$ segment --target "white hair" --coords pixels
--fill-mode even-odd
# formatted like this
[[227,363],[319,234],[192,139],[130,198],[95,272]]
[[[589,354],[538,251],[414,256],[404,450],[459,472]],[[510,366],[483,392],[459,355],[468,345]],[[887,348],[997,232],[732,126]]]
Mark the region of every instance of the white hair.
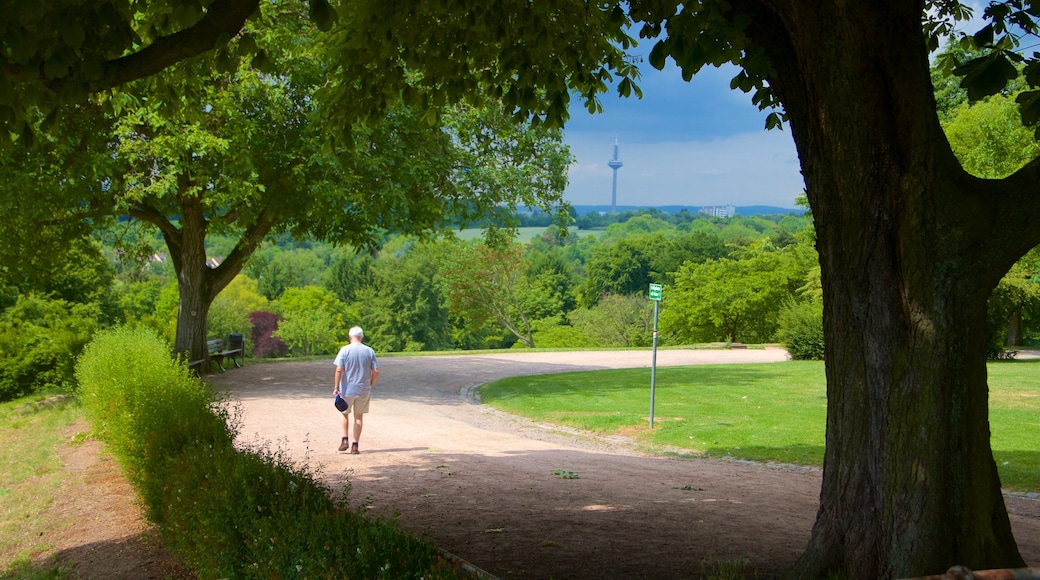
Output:
[[348,334],[351,337],[363,338],[364,334],[362,328],[359,326],[355,326],[350,328]]

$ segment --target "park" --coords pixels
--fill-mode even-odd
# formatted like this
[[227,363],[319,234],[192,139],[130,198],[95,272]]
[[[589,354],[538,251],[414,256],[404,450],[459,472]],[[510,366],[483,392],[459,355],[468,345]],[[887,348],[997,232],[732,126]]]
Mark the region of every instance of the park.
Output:
[[[336,507],[323,478],[293,471],[290,455],[265,445],[240,454],[235,409],[222,406],[197,381],[241,351],[222,342],[248,329],[220,315],[250,316],[262,308],[227,307],[225,291],[253,299],[272,278],[261,253],[270,242],[323,243],[353,254],[325,287],[268,288],[281,311],[262,317],[300,352],[320,355],[327,347],[307,331],[382,324],[386,351],[423,351],[562,343],[632,340],[642,329],[634,323],[607,337],[604,311],[617,314],[639,300],[644,282],[672,287],[666,314],[674,347],[709,342],[783,342],[793,356],[826,359],[823,466],[815,517],[791,572],[802,577],[901,577],[940,573],[956,563],[976,569],[1025,567],[1030,538],[1015,537],[1016,516],[1003,491],[1008,458],[996,463],[1001,406],[990,401],[990,363],[1035,340],[1036,254],[1040,238],[1040,169],[1035,132],[1040,124],[1040,54],[1030,54],[1040,11],[1031,0],[995,0],[982,9],[966,2],[803,3],[795,0],[681,3],[422,2],[392,11],[376,1],[172,0],[115,7],[106,2],[12,5],[0,28],[0,170],[3,353],[0,395],[21,398],[74,415],[71,393],[124,470],[171,548],[222,575],[257,567],[259,557],[299,571],[302,550],[262,537],[311,522],[356,548],[356,575],[370,575],[431,556],[430,547],[384,523]],[[596,241],[569,239],[564,228],[576,219],[563,197],[571,157],[561,138],[572,108],[600,112],[605,94],[640,98],[648,75],[667,68],[687,81],[706,67],[732,67],[731,89],[747,93],[769,129],[790,130],[805,186],[803,201],[813,222],[796,236],[783,232],[724,241],[683,222],[683,237],[643,237],[639,248],[619,239],[586,269],[579,252]],[[558,218],[541,243],[559,255],[525,263],[524,247],[510,243],[520,207],[537,207]],[[208,524],[233,558],[212,560],[189,529]],[[486,244],[438,244],[448,230],[484,227]],[[562,293],[554,281],[568,279],[566,257],[580,265],[585,284]],[[580,473],[562,465],[553,471],[564,483],[585,485]],[[307,566],[328,567],[332,556],[312,546]],[[711,303],[734,290],[722,303],[743,305],[740,317]],[[669,260],[628,260],[650,247]],[[427,257],[444,265],[435,273],[421,266]],[[442,573],[435,557],[421,573]],[[258,527],[227,525],[241,516]]]

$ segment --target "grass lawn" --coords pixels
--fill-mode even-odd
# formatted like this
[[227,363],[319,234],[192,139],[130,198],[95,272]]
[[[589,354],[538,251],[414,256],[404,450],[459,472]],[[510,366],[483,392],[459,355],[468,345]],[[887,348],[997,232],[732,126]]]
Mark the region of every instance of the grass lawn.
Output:
[[[778,363],[657,368],[653,430],[649,426],[650,394],[650,369],[632,369],[571,373],[504,379],[485,386],[481,391],[482,400],[493,407],[537,420],[604,434],[620,434],[633,437],[654,451],[822,466],[824,449],[826,405],[824,366],[822,362],[794,361]],[[1040,362],[1018,361],[989,364],[990,417],[994,455],[1004,488],[1022,491],[1040,491],[1040,380]]]
[[0,441],[5,442],[0,451],[0,576],[11,572],[13,577],[31,577],[25,570],[31,556],[54,548],[45,541],[57,528],[69,525],[67,521],[56,520],[47,511],[61,497],[75,490],[62,468],[60,449],[70,443],[63,434],[63,430],[82,416],[80,404],[72,397],[49,397],[34,395],[17,401],[0,404]]

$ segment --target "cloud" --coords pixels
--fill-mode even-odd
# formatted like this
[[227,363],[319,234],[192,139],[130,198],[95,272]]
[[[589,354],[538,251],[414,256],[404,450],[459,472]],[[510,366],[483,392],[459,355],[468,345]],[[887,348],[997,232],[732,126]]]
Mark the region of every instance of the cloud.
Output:
[[[617,205],[760,205],[794,207],[794,200],[805,189],[790,132],[760,131],[697,141],[638,142],[627,145],[625,135],[619,135],[621,161],[625,163],[618,173]],[[570,170],[570,183],[564,198],[577,205],[610,204],[613,172],[606,162],[612,158],[614,136],[595,132],[574,132],[566,136],[577,161]]]

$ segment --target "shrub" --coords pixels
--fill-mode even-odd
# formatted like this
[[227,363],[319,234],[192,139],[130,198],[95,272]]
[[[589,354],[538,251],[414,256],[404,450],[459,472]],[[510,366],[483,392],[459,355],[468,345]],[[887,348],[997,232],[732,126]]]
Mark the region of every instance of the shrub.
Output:
[[172,358],[170,345],[153,330],[142,327],[120,327],[100,332],[84,351],[76,367],[81,401],[97,435],[120,461],[129,478],[140,490],[149,517],[161,522],[161,490],[171,458],[177,458],[188,444],[230,445],[231,436],[223,413],[212,413],[218,406],[216,396],[199,382],[182,363]]
[[322,307],[304,312],[293,312],[287,313],[287,317],[280,322],[279,327],[272,336],[283,340],[289,347],[290,352],[296,356],[307,356],[315,354],[325,354],[334,353],[337,349],[337,342],[335,338],[337,334],[334,317]]
[[0,401],[6,401],[44,390],[72,390],[74,382],[74,361],[98,327],[100,308],[95,304],[75,304],[60,300],[23,295],[18,297],[14,305],[0,316]]
[[121,328],[100,333],[86,349],[76,368],[84,409],[99,436],[117,456],[143,500],[148,517],[159,526],[166,545],[203,578],[456,578],[455,568],[437,556],[436,549],[427,542],[403,532],[394,520],[369,518],[332,499],[329,489],[311,472],[296,466],[284,454],[258,449],[239,451],[233,445],[238,419],[178,361],[169,357],[170,347],[154,330]]
[[251,338],[252,354],[255,358],[284,357],[288,352],[288,346],[279,338],[272,334],[278,329],[282,317],[272,312],[258,311],[250,313],[250,320],[252,324],[252,334]]
[[780,312],[778,316],[779,328],[777,332],[777,338],[785,347],[794,360],[824,360],[823,312],[821,304],[815,301],[805,302],[798,302],[790,301]]

